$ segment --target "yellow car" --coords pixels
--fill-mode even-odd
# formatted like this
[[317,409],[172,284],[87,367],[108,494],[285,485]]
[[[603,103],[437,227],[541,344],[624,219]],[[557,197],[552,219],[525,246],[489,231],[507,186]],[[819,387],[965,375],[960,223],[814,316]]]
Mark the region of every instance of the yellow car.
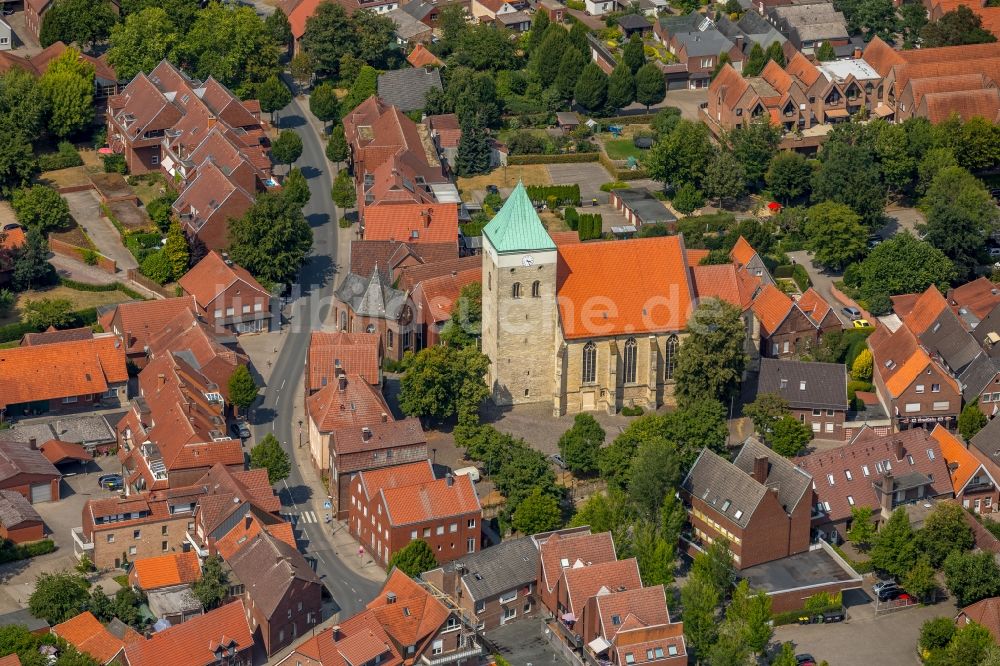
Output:
[[865,319],[858,319],[853,321],[853,327],[857,329],[862,329],[871,327],[871,324]]

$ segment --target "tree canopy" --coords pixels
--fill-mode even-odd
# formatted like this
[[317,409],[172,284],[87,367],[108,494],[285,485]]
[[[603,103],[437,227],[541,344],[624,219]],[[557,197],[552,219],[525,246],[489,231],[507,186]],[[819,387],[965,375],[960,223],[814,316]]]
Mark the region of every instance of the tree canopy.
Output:
[[50,63],[39,81],[39,88],[46,99],[49,111],[48,129],[58,137],[67,137],[89,126],[94,116],[93,100],[94,94],[94,66],[81,58],[79,51],[70,47]]
[[844,277],[846,285],[856,288],[874,315],[887,313],[891,305],[889,297],[893,295],[923,292],[930,285],[935,284],[941,292],[946,292],[950,283],[956,277],[955,266],[943,252],[926,241],[918,239],[910,233],[904,231],[883,242],[876,247],[859,263],[849,268]]
[[268,434],[250,450],[250,469],[267,469],[269,484],[274,485],[288,477],[291,470],[291,465],[288,455],[272,432]]
[[222,558],[218,555],[211,555],[205,559],[202,567],[201,578],[191,585],[191,589],[195,596],[207,611],[219,606],[229,595],[229,584],[228,577],[224,568]]
[[181,33],[170,14],[160,6],[149,6],[136,13],[129,14],[124,21],[116,24],[112,27],[110,35],[110,44],[107,54],[108,63],[114,67],[117,75],[124,80],[130,80],[139,72],[150,72],[162,60],[169,57],[181,38]]
[[474,412],[489,393],[484,380],[489,360],[472,345],[463,348],[447,347],[429,347],[419,351],[410,362],[401,380],[399,400],[400,408],[409,415],[427,417],[442,420],[461,414],[463,408]]
[[231,403],[240,409],[245,410],[249,408],[256,399],[259,389],[248,368],[244,365],[239,365],[231,374],[228,380],[229,399]]
[[67,44],[78,43],[87,48],[107,38],[116,20],[115,14],[108,0],[57,0],[42,16],[42,23],[39,35],[39,41],[43,47],[48,47],[59,40]]
[[982,19],[978,14],[974,13],[965,5],[959,5],[956,9],[946,12],[938,20],[926,24],[920,32],[922,46],[928,48],[996,42],[996,36],[982,25]]
[[229,251],[232,260],[246,269],[258,279],[268,284],[281,284],[293,281],[312,244],[312,231],[302,214],[301,207],[279,193],[265,193],[257,197],[254,204],[243,217],[229,221],[230,246]]
[[939,171],[932,181],[921,203],[927,217],[926,240],[945,254],[953,263],[960,278],[971,277],[984,259],[985,240],[996,228],[1000,213],[982,182],[960,167],[948,167]]
[[573,426],[560,437],[558,444],[560,452],[567,467],[576,474],[586,475],[598,471],[598,455],[605,438],[605,431],[590,413],[580,413],[575,416]]
[[725,402],[735,393],[748,359],[744,347],[745,329],[739,308],[717,299],[708,299],[699,305],[690,318],[687,329],[688,335],[681,344],[677,357],[675,393],[682,404],[701,399],[709,398]]
[[388,564],[389,569],[396,568],[410,577],[415,577],[438,566],[436,558],[433,551],[426,541],[419,539],[414,539],[402,548],[393,553]]
[[53,625],[63,622],[78,614],[87,607],[89,597],[87,581],[80,574],[65,572],[43,573],[37,577],[35,587],[28,600],[28,607],[33,616],[44,619]]

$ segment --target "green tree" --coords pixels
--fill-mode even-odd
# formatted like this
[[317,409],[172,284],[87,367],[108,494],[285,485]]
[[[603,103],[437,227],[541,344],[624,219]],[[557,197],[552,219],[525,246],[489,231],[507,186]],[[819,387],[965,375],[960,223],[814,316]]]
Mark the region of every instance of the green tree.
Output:
[[381,14],[371,9],[364,9],[354,12],[351,18],[354,30],[355,55],[363,61],[376,66],[382,67],[387,64],[389,56],[396,47],[397,42],[395,36],[396,25],[390,17]]
[[333,184],[332,193],[332,198],[334,202],[339,208],[344,209],[352,208],[356,206],[356,191],[353,179],[345,168],[338,172]]
[[228,597],[229,589],[229,581],[226,572],[223,568],[223,562],[221,557],[217,555],[211,555],[204,560],[200,579],[192,584],[192,591],[206,611],[217,607]]
[[293,36],[291,26],[287,17],[282,8],[276,8],[274,12],[265,18],[264,23],[266,30],[275,44],[287,49],[291,43]]
[[979,172],[993,169],[1000,161],[1000,127],[984,118],[976,116],[964,123],[955,148],[955,155],[961,167],[973,172]]
[[979,407],[978,400],[975,400],[965,406],[960,414],[958,422],[958,429],[963,438],[967,441],[971,440],[986,424],[988,420]]
[[643,40],[639,34],[633,34],[625,46],[623,52],[622,60],[633,75],[637,74],[639,70],[646,62]]
[[59,40],[67,44],[78,43],[86,47],[92,47],[95,43],[105,41],[117,19],[108,0],[57,0],[43,15],[39,38],[41,45],[46,48]]
[[18,222],[29,228],[37,228],[43,232],[56,231],[66,227],[71,219],[68,203],[55,189],[42,185],[33,186],[19,189],[14,192],[11,201]]
[[995,648],[995,640],[988,629],[977,623],[973,622],[960,627],[956,632],[948,647],[947,652],[949,663],[954,665],[965,664],[982,664],[986,666],[983,660],[989,650]]
[[756,656],[764,653],[773,635],[773,628],[771,624],[771,599],[762,589],[753,594],[749,588],[749,582],[744,578],[736,586],[726,611],[723,631],[733,635]]
[[301,157],[303,149],[303,144],[301,136],[293,130],[290,129],[281,131],[277,139],[272,142],[271,149],[271,155],[273,160],[280,164],[285,164],[289,166]]
[[748,360],[744,347],[745,331],[739,308],[717,299],[708,299],[699,305],[690,317],[687,328],[688,336],[678,350],[675,393],[681,405],[703,398],[712,398],[724,403],[737,390],[742,373]]
[[588,475],[597,471],[597,465],[598,453],[605,440],[605,431],[590,413],[580,413],[575,416],[574,423],[560,438],[558,442],[559,450],[569,470],[578,475]]
[[989,30],[983,27],[981,17],[964,5],[960,5],[955,9],[944,14],[936,21],[926,24],[921,31],[921,46],[927,48],[996,42],[996,38]]
[[925,621],[921,627],[920,634],[918,641],[918,646],[928,651],[946,648],[956,633],[956,626],[954,620],[949,617],[937,617]]
[[792,415],[786,415],[774,422],[771,435],[768,440],[775,452],[786,457],[793,457],[799,454],[812,438],[812,432],[810,426],[800,421]]
[[675,444],[682,461],[682,466],[686,468],[693,464],[701,450],[706,447],[718,453],[725,453],[729,431],[726,423],[727,417],[726,407],[716,399],[704,398],[685,402],[676,411],[661,416],[659,430],[663,437]]
[[889,296],[901,294],[922,292],[933,283],[945,291],[956,275],[954,266],[948,257],[939,249],[907,232],[902,232],[883,242],[871,251],[864,260],[845,273],[845,283],[857,289],[873,314],[885,314],[890,308]]
[[459,297],[452,310],[450,318],[441,331],[440,338],[443,343],[449,346],[459,348],[470,346],[476,346],[481,335],[482,317],[482,283],[478,281],[463,286],[460,291]]
[[589,57],[589,48],[587,36],[591,31],[587,25],[580,21],[574,21],[569,33],[571,44],[577,48],[585,56]]
[[784,68],[786,64],[785,58],[781,43],[777,41],[773,41],[768,47],[765,53],[767,60],[775,62],[780,67]]
[[927,556],[934,567],[939,567],[952,551],[965,551],[971,549],[974,544],[973,532],[965,520],[965,512],[961,506],[956,503],[941,502],[936,504],[925,520],[922,528],[917,534],[917,548],[922,554]]
[[763,48],[758,42],[755,42],[751,48],[747,58],[744,62],[742,70],[742,74],[746,77],[751,77],[758,76],[763,69],[767,62],[767,58]]
[[705,172],[703,184],[706,196],[719,200],[719,206],[723,207],[724,201],[738,199],[746,193],[746,178],[743,164],[728,150],[719,150],[714,159],[710,161]]
[[926,555],[920,554],[913,565],[902,578],[901,583],[911,596],[921,601],[930,600],[938,588],[935,569]]
[[872,378],[873,366],[873,358],[869,349],[865,348],[857,355],[852,365],[851,372],[852,377],[856,380],[869,382]]
[[851,30],[855,32],[862,31],[867,41],[876,35],[885,40],[893,40],[897,29],[897,20],[895,8],[891,0],[864,0],[857,2],[845,3],[844,12]]
[[50,63],[39,81],[39,87],[47,102],[50,113],[48,124],[49,130],[58,137],[66,137],[88,126],[92,122],[94,115],[93,99],[94,91],[94,66],[81,58],[80,52],[70,47]]
[[312,231],[299,208],[277,193],[266,193],[257,197],[253,206],[241,217],[229,221],[230,248],[229,253],[233,261],[247,270],[257,278],[269,284],[281,284],[293,280],[312,244]]
[[805,232],[808,238],[808,243],[814,254],[814,260],[827,267],[837,270],[862,257],[866,249],[865,239],[867,234],[858,215],[849,206],[831,201],[826,201],[809,208]]
[[671,132],[655,143],[646,161],[650,177],[666,184],[671,184],[678,188],[683,184],[688,183],[697,187],[714,153],[714,149],[710,140],[707,126],[702,123],[683,119],[678,121]]
[[365,65],[361,69],[351,86],[347,96],[342,100],[341,109],[343,115],[346,115],[364,101],[373,95],[376,94],[378,71],[369,65]]
[[919,163],[917,169],[917,181],[915,189],[918,194],[924,194],[937,174],[945,168],[959,166],[953,149],[949,147],[929,148]]
[[724,540],[716,540],[709,546],[707,550],[695,556],[691,564],[690,576],[706,581],[716,592],[719,599],[725,599],[732,591],[735,581],[732,554],[729,549],[728,542]]
[[547,87],[555,81],[560,67],[561,57],[568,47],[568,34],[560,25],[550,24],[543,36],[537,49],[532,52],[530,64],[532,69],[537,75],[543,87]]
[[449,347],[432,347],[421,350],[414,356],[400,382],[399,405],[406,414],[443,420],[461,413],[464,408],[474,412],[488,395],[489,391],[484,381],[489,360],[474,347],[470,346],[460,349]]
[[855,546],[860,552],[867,552],[876,539],[877,531],[872,517],[873,511],[871,507],[863,506],[851,506],[851,525],[846,536]]
[[291,206],[301,208],[307,204],[311,196],[307,180],[301,169],[296,167],[291,169],[282,184],[283,191],[282,192],[284,198],[288,201]]
[[836,54],[833,47],[829,41],[823,41],[816,51],[816,58],[821,62],[831,61],[836,59]]
[[703,660],[708,654],[711,647],[714,643],[718,632],[717,617],[717,607],[721,600],[718,592],[711,584],[700,578],[694,577],[689,577],[688,581],[681,589],[681,604],[685,638],[695,649],[699,661]]
[[961,608],[984,598],[995,596],[1000,592],[1000,570],[992,554],[988,551],[966,552],[954,550],[944,560],[943,567],[946,583]]
[[527,497],[520,502],[512,515],[512,525],[519,533],[527,535],[549,531],[560,526],[562,522],[558,500],[550,494],[544,494],[541,488],[536,486]]
[[169,262],[171,267],[172,279],[176,280],[186,273],[189,267],[190,255],[190,251],[187,239],[182,229],[177,222],[171,224],[166,237],[163,252],[164,256]]
[[459,142],[456,160],[456,171],[459,176],[466,177],[487,173],[491,170],[491,139],[489,134],[484,128],[473,122],[468,122],[463,125]]
[[627,496],[621,491],[613,487],[605,493],[599,492],[591,495],[568,523],[571,527],[590,526],[592,533],[611,532],[616,549],[619,558],[625,558],[631,551],[632,525],[635,517]]
[[[289,66],[291,75],[297,87],[301,90],[307,88],[312,81],[315,74],[315,66],[312,58],[306,51],[301,51],[291,58]],[[315,95],[315,89],[312,94]],[[310,99],[310,104],[312,103],[312,99]]]
[[8,121],[0,122],[0,194],[9,197],[13,189],[26,186],[30,180],[39,170],[38,163],[29,140],[14,126]]
[[203,80],[211,76],[245,96],[251,95],[255,84],[262,83],[273,74],[279,73],[279,46],[273,40],[269,31],[252,6],[239,6],[235,4],[213,2],[197,13],[191,27],[174,50],[174,58],[188,74]]
[[647,113],[650,106],[658,104],[664,100],[666,93],[666,84],[662,72],[652,63],[646,63],[635,73],[636,101],[646,106]]
[[759,188],[764,182],[765,175],[771,162],[776,154],[781,137],[781,133],[777,127],[764,120],[755,120],[747,125],[732,130],[727,137],[736,160],[741,164],[747,181],[755,188]]
[[280,80],[276,74],[273,74],[255,87],[255,93],[261,105],[261,110],[270,114],[273,121],[275,111],[282,109],[292,101],[292,94],[284,82]]
[[[572,101],[576,85],[587,62],[587,58],[578,49],[566,48],[563,52],[559,64],[559,69],[555,81],[555,86],[561,99],[565,101]],[[611,84],[609,80],[609,99],[611,95]]]
[[767,441],[777,421],[790,414],[789,403],[777,393],[761,392],[756,395],[754,400],[743,407],[743,415],[750,419],[757,434]]
[[[635,81],[633,75],[624,61],[620,61],[609,78],[608,87],[607,105],[611,109],[620,109],[626,107],[634,101],[635,97]],[[568,49],[566,53],[572,53],[577,52],[573,49]]]
[[949,167],[938,171],[921,203],[927,217],[926,240],[951,259],[960,277],[972,276],[983,259],[986,238],[996,227],[999,216],[997,207],[982,182],[960,167]]
[[466,66],[478,71],[496,71],[517,69],[517,56],[514,42],[510,37],[509,31],[486,24],[480,24],[466,28],[459,37],[452,58],[455,65]]
[[326,156],[332,162],[337,163],[344,162],[347,158],[349,153],[344,130],[342,125],[337,125],[331,133],[326,148]]
[[257,397],[259,389],[253,377],[248,368],[244,365],[238,365],[229,377],[228,382],[229,402],[241,410],[247,410],[253,404]]
[[868,228],[875,228],[883,220],[887,189],[882,181],[880,169],[869,147],[830,140],[819,155],[819,168],[813,173],[812,188],[812,199],[815,204],[830,201],[847,205],[857,213]]
[[680,472],[679,456],[674,444],[662,439],[656,439],[640,445],[631,464],[628,490],[629,496],[638,513],[651,522],[657,522],[665,497],[676,485],[679,480]]
[[291,469],[291,464],[288,456],[273,433],[268,433],[260,442],[250,450],[250,469],[266,469],[269,482],[272,486],[285,479],[289,476]]
[[655,525],[644,520],[642,520],[633,526],[633,535],[631,547],[638,564],[641,579],[645,587],[660,585],[668,586],[674,581],[675,552],[674,545],[675,541],[663,537]]
[[[8,139],[17,138],[32,140],[39,136],[44,128],[48,111],[46,99],[35,77],[17,66],[0,75],[0,125],[3,129],[0,134]],[[0,163],[7,163],[5,159],[0,159]],[[0,144],[6,152],[5,144]]]
[[783,642],[780,650],[771,662],[771,666],[798,666],[798,661],[796,658],[795,648],[791,642]]
[[389,562],[389,570],[395,568],[411,577],[415,577],[438,566],[437,560],[431,547],[423,539],[415,539],[392,555]]
[[125,17],[138,13],[150,7],[156,7],[164,9],[181,32],[187,31],[193,22],[196,15],[201,6],[200,0],[120,0],[121,15]]
[[608,85],[608,77],[593,61],[585,66],[575,87],[574,98],[579,105],[592,112],[602,110],[607,99]]
[[163,250],[158,250],[147,254],[140,264],[139,269],[142,274],[161,285],[165,284],[171,280],[173,275],[173,266],[171,260]]
[[22,318],[24,322],[40,330],[51,327],[60,328],[67,328],[73,322],[72,303],[69,299],[55,298],[43,298],[35,300],[28,299],[22,307]]
[[544,9],[535,12],[532,22],[532,26],[528,35],[526,49],[529,53],[542,43],[544,33],[550,24],[548,13]]
[[163,7],[153,6],[127,16],[124,22],[118,23],[111,28],[109,48],[107,52],[108,63],[115,68],[116,73],[122,80],[130,80],[140,72],[150,72],[161,60],[166,59],[181,38],[177,27]]
[[79,574],[67,572],[58,572],[54,573],[41,573],[36,579],[35,589],[28,598],[28,608],[35,617],[42,618],[54,625],[65,621],[81,612],[87,605],[89,598],[87,581]]
[[905,509],[901,507],[896,509],[879,531],[873,542],[870,555],[872,565],[877,569],[901,578],[912,566],[916,559],[915,546],[915,537]]
[[904,2],[899,8],[900,21],[899,22],[899,27],[904,36],[903,49],[910,49],[915,47],[920,37],[920,34],[928,22],[927,11],[920,2]]
[[710,79],[714,80],[726,65],[731,65],[731,59],[728,52],[724,51],[719,54],[716,65],[713,70]]
[[28,228],[24,245],[16,251],[14,256],[13,287],[17,290],[22,291],[37,286],[49,284],[54,280],[54,268],[47,262],[48,252],[48,244],[41,230],[36,227]]
[[313,115],[324,123],[324,127],[331,122],[336,122],[340,116],[340,106],[335,87],[331,82],[325,81],[314,88],[310,96],[309,103],[310,110]]

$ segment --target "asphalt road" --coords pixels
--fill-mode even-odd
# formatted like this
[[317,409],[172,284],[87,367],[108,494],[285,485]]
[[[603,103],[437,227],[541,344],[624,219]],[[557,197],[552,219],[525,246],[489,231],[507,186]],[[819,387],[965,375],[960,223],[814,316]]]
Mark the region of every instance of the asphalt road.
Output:
[[[285,446],[290,458],[295,459],[291,447],[297,436],[297,424],[293,426],[293,402],[296,388],[301,385],[310,331],[318,328],[327,315],[337,279],[337,210],[331,199],[332,178],[324,153],[324,142],[306,118],[305,104],[296,99],[279,113],[279,128],[296,130],[303,139],[303,153],[295,165],[301,168],[309,183],[311,197],[303,212],[313,231],[313,248],[300,273],[299,284],[294,285],[285,312],[288,323],[263,399],[257,406],[254,428],[258,440],[271,430]],[[361,610],[378,593],[378,585],[351,572],[337,556],[326,525],[322,522],[308,524],[299,520],[297,529],[305,554],[316,560],[316,569],[332,595],[343,617],[348,617]],[[314,493],[326,492],[307,485],[298,466],[293,464],[288,478],[279,493],[285,514],[298,514],[301,506],[314,498]]]

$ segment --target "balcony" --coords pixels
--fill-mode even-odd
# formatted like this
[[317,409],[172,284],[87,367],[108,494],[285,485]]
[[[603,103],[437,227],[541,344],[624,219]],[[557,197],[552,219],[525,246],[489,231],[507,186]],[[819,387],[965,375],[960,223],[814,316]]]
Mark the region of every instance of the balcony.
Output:
[[200,558],[208,557],[209,553],[207,549],[201,546],[196,537],[189,532],[185,532],[185,540],[189,543]]
[[74,544],[74,554],[79,558],[92,552],[94,548],[94,543],[88,539],[83,532],[82,527],[75,527],[71,529],[71,534]]
[[476,640],[469,640],[466,648],[451,653],[438,655],[433,655],[421,654],[420,663],[429,666],[435,666],[452,663],[464,659],[481,656],[486,653],[483,648]]

